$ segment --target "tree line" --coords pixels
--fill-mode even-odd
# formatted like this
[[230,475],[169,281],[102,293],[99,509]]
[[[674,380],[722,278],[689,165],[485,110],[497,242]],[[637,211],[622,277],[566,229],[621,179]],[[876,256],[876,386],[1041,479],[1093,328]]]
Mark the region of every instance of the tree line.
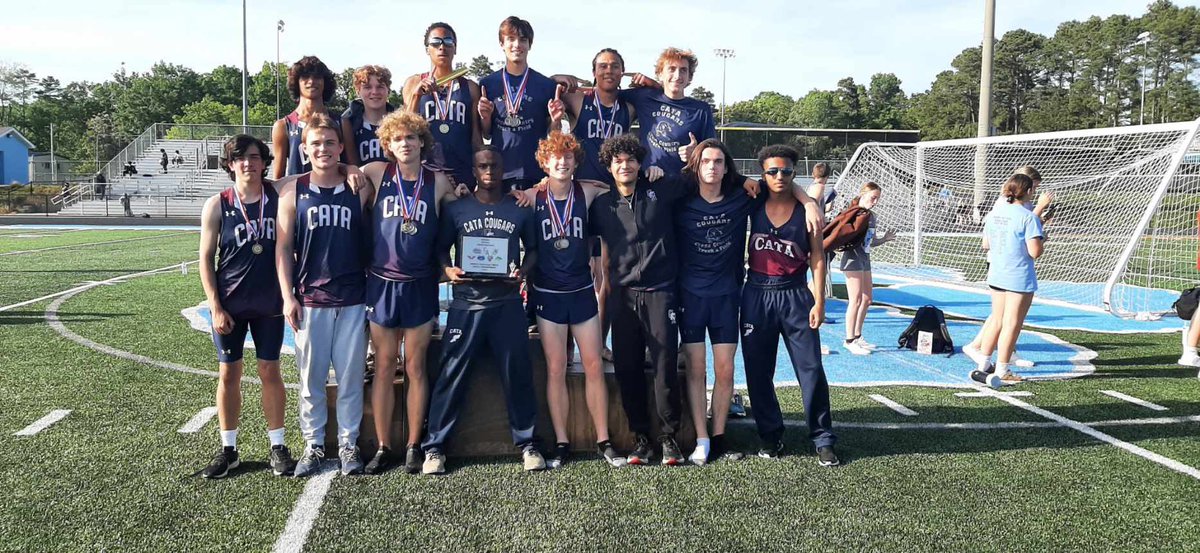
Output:
[[[1141,17],[1120,15],[1061,23],[1052,37],[1020,29],[1007,32],[994,44],[992,126],[997,135],[1138,124],[1191,120],[1200,117],[1200,87],[1191,79],[1200,50],[1200,8],[1175,6],[1170,0],[1155,0]],[[42,150],[49,150],[50,124],[54,124],[56,151],[74,160],[109,159],[152,123],[241,124],[241,70],[226,64],[204,73],[176,64],[158,62],[146,73],[116,73],[108,81],[63,83],[53,76],[40,76],[19,63],[0,65],[0,126],[13,126]],[[865,84],[846,76],[829,90],[815,89],[796,97],[777,91],[763,91],[751,99],[727,105],[726,121],[812,128],[920,129],[923,141],[974,136],[977,127],[981,47],[962,50],[923,92],[907,95],[895,73],[878,72]],[[286,89],[286,65],[264,64],[248,80],[248,117],[251,125],[269,125],[277,119],[276,78],[279,74],[279,114],[286,114],[296,107]],[[827,137],[790,137],[810,157],[848,157],[856,144],[838,144]],[[338,87],[330,108],[341,111],[354,97],[351,67],[337,73]],[[500,65],[481,54],[465,64],[476,79],[493,71]],[[697,86],[690,94],[717,107],[712,92]],[[391,102],[399,107],[402,100],[394,91]],[[395,89],[406,75],[393,75]],[[1144,32],[1149,32],[1148,40],[1137,41]]]

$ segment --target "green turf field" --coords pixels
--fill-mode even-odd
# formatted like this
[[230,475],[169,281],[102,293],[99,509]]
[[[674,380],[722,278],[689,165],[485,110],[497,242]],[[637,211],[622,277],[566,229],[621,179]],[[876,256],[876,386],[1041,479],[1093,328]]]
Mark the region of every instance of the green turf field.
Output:
[[[451,474],[438,478],[411,476],[394,470],[380,477],[335,477],[301,545],[308,551],[450,550],[593,551],[754,551],[1196,551],[1200,546],[1200,480],[999,399],[956,397],[957,390],[921,387],[833,388],[834,417],[845,467],[819,468],[799,426],[788,434],[789,456],[774,462],[755,458],[700,467],[609,467],[586,457],[553,472],[521,472],[516,458],[450,460]],[[266,442],[256,386],[246,384],[240,443],[244,467],[228,479],[208,482],[196,476],[217,446],[215,418],[194,435],[177,432],[195,413],[212,404],[216,380],[110,355],[70,341],[46,322],[52,304],[66,330],[88,340],[163,363],[215,371],[211,342],[178,314],[204,298],[194,266],[182,275],[178,264],[194,259],[198,234],[154,231],[161,238],[115,242],[145,236],[137,231],[34,232],[0,229],[0,252],[30,252],[0,257],[0,397],[0,446],[7,454],[1,466],[0,551],[269,551],[288,536],[287,523],[309,482],[273,477],[266,469]],[[1108,335],[1055,331],[1060,338],[1098,351],[1095,375],[1068,381],[1029,383],[1008,389],[1034,393],[1018,400],[1191,468],[1200,468],[1200,384],[1195,370],[1178,367],[1179,335]],[[7,306],[117,276],[166,267],[170,270],[12,309]],[[32,437],[12,435],[56,408],[72,410],[67,417]],[[296,417],[296,391],[289,389],[288,442],[296,454],[302,447]],[[732,444],[749,451],[757,447],[749,420],[731,427]],[[783,410],[797,425],[803,420],[799,390],[783,389]],[[1169,408],[1161,413],[1099,393],[1116,390]],[[868,398],[879,393],[920,413],[907,418]],[[285,381],[296,382],[292,357],[284,355]],[[967,429],[949,428],[944,423],[978,423]]]

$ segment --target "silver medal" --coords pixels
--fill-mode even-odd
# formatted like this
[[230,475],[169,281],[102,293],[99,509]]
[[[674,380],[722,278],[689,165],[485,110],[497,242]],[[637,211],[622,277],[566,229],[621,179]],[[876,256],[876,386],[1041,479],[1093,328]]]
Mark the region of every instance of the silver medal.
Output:
[[256,243],[252,245],[251,250],[253,254],[257,255],[263,253],[264,249],[262,245],[256,242]]
[[411,221],[405,221],[401,226],[401,230],[404,234],[411,235],[415,235],[417,232],[417,228],[415,224]]
[[448,134],[450,131],[450,127],[447,123],[443,123],[439,125],[438,129],[441,134]]
[[504,121],[505,125],[511,127],[517,127],[521,124],[521,119],[515,115],[508,115]]
[[563,237],[556,240],[553,245],[555,249],[560,250],[565,250],[569,246],[569,242],[567,238]]

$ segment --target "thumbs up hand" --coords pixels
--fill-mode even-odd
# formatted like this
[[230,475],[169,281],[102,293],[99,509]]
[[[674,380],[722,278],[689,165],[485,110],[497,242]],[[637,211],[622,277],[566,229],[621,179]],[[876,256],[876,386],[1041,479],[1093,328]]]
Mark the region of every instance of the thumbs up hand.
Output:
[[694,133],[689,132],[689,143],[679,147],[678,152],[680,159],[686,163],[692,151],[698,143]]

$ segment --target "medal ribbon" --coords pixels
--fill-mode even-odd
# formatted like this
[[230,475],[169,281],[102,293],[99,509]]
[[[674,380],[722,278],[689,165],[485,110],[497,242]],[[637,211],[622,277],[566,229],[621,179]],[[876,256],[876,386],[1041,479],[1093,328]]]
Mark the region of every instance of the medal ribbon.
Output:
[[[607,125],[602,127],[602,138],[606,140],[611,137],[615,128],[615,118],[620,106],[620,101],[618,98],[614,103]],[[597,113],[597,118],[603,123],[604,121],[602,105],[599,99],[599,93],[593,93],[593,103]]]
[[[439,87],[435,84],[432,92],[435,102],[436,119],[449,120],[450,109],[453,92],[458,83],[456,78],[449,83],[444,107],[438,93]],[[432,70],[429,74],[432,78],[434,74]]]
[[517,116],[519,112],[525,90],[527,85],[529,68],[527,67],[521,78],[520,84],[514,98],[507,69],[502,69],[502,79],[505,86],[505,93],[507,105],[507,111],[510,116]]
[[265,206],[267,199],[265,193],[260,193],[260,207],[258,217],[258,227],[253,227],[247,213],[245,206],[240,199],[235,187],[232,191],[232,195],[235,201],[235,205],[238,209],[245,223],[247,230],[247,236],[248,240],[258,241],[260,231],[265,235],[264,229],[264,220]]
[[546,195],[553,231],[556,237],[567,237],[566,222],[570,217],[575,199],[573,182],[564,204],[564,208],[561,216],[558,212],[552,192],[547,185]]
[[420,193],[423,187],[424,179],[424,169],[420,170],[413,194],[411,197],[405,195],[399,166],[396,166],[396,183],[401,200],[400,205],[402,218],[406,221],[410,221],[415,213],[415,207],[419,198]]

